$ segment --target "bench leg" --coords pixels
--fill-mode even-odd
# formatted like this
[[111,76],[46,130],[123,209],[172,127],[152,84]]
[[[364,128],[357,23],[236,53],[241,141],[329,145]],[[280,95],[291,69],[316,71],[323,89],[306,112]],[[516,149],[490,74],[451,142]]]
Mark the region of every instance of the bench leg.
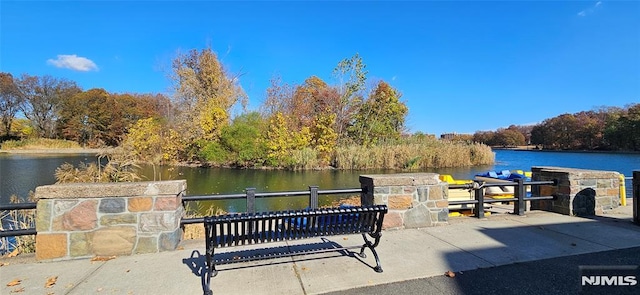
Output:
[[364,252],[365,248],[369,248],[373,254],[376,262],[376,265],[373,270],[379,273],[383,272],[380,262],[379,257],[375,248],[379,243],[381,233],[373,234],[368,234],[375,239],[373,243],[365,236],[367,235],[363,233],[362,235],[365,243],[361,248],[360,252],[358,255],[363,258],[366,258],[366,254]]
[[215,268],[215,264],[213,260],[214,252],[214,247],[208,245],[207,249],[206,250],[206,259],[207,271],[205,275],[205,295],[212,295],[213,293],[211,289],[211,278],[217,275],[218,271]]

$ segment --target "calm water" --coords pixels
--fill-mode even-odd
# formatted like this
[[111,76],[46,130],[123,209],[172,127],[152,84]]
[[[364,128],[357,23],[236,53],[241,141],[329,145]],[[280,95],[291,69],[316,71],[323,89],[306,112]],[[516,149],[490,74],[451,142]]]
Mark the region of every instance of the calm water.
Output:
[[[305,190],[311,185],[318,185],[320,189],[343,188],[359,188],[358,176],[362,174],[384,173],[385,171],[336,171],[331,170],[317,171],[245,170],[211,168],[173,167],[157,167],[156,180],[187,179],[189,195],[210,194],[239,193],[248,187],[255,187],[258,192],[296,190]],[[633,170],[640,170],[640,154],[584,153],[550,152],[496,150],[496,165],[461,168],[435,169],[419,172],[434,172],[444,174],[451,174],[457,179],[471,179],[473,175],[491,170],[519,169],[530,170],[532,166],[554,166],[615,171],[631,176]],[[96,157],[90,154],[72,155],[16,155],[0,154],[0,203],[7,203],[11,195],[16,195],[24,200],[36,186],[55,183],[54,170],[66,161],[73,164],[96,161]],[[257,200],[257,210],[269,210],[302,208],[306,206],[306,198],[278,198],[267,203]],[[229,211],[244,211],[244,200],[214,204]],[[154,179],[152,167],[145,167],[143,173],[149,181]],[[327,197],[320,200],[323,205],[330,202],[333,198]],[[388,173],[397,173],[393,171],[386,171]],[[212,205],[208,203],[202,206]]]

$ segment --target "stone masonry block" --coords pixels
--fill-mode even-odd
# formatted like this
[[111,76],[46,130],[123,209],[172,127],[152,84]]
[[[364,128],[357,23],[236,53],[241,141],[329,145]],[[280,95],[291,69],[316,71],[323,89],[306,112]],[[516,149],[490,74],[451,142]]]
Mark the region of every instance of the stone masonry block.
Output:
[[104,215],[100,217],[100,225],[105,226],[119,225],[126,224],[137,224],[137,216],[136,214],[128,213],[123,213],[125,214]]
[[37,204],[36,213],[37,211],[36,218],[36,232],[45,232],[51,230],[52,210],[53,201],[51,200],[41,199],[43,200],[38,200]]
[[403,221],[401,213],[400,212],[402,211],[389,211],[385,216],[383,223],[383,229],[399,229],[403,227]]
[[421,186],[417,188],[417,193],[418,201],[420,202],[424,202],[428,200],[429,196],[429,188],[424,186]]
[[390,195],[388,199],[388,205],[389,209],[400,209],[398,210],[408,209],[412,207],[413,203],[413,196],[409,195]]
[[99,212],[102,213],[120,213],[125,212],[126,208],[126,200],[123,198],[106,198],[100,200]]
[[431,215],[429,210],[425,205],[420,205],[408,210],[404,214],[404,224],[405,228],[418,228],[429,227],[433,225],[433,221],[431,219]]
[[140,215],[139,226],[139,230],[142,232],[159,232],[172,231],[179,227],[175,224],[179,224],[179,219],[177,219],[175,213],[143,213]]
[[390,194],[404,194],[404,190],[402,186],[391,186],[390,189]]
[[181,201],[181,199],[177,197],[156,197],[154,206],[154,210],[157,211],[168,211],[175,210],[181,206],[182,206]]
[[53,216],[59,216],[66,213],[67,212],[71,209],[78,204],[79,200],[55,200],[54,203],[53,212]]
[[97,200],[84,200],[72,209],[67,212],[61,216],[61,220],[63,229],[71,231],[86,230],[94,229],[96,227],[97,219],[96,206],[97,208]]
[[374,194],[389,194],[390,192],[390,187],[386,186],[387,187],[375,187],[374,190]]
[[138,237],[138,240],[137,245],[135,251],[136,254],[155,253],[159,252],[158,245],[158,238],[154,236],[155,237]]
[[168,233],[164,233],[160,234],[158,247],[160,252],[161,251],[171,251],[176,249],[179,243],[182,236],[182,231],[179,227],[176,231]]
[[446,197],[444,193],[444,189],[447,187],[440,185],[429,186],[429,199],[432,200],[439,200],[446,199]]
[[71,233],[69,238],[70,242],[69,249],[69,256],[74,257],[78,257],[91,256],[91,247],[88,234],[84,232],[74,232],[76,233]]
[[151,211],[151,208],[153,208],[153,198],[149,197],[135,197],[133,198],[129,198],[128,202],[128,206],[129,212],[138,212]]
[[36,260],[46,260],[50,259],[61,258],[67,256],[67,234],[52,234],[40,233],[36,235]]
[[373,199],[373,204],[378,205],[386,205],[388,200],[388,195],[384,194],[376,194]]
[[134,244],[136,240],[136,229],[132,226],[113,226],[115,227],[102,228],[89,234],[91,238],[90,242],[93,254],[100,256],[106,256],[131,255],[133,252]]

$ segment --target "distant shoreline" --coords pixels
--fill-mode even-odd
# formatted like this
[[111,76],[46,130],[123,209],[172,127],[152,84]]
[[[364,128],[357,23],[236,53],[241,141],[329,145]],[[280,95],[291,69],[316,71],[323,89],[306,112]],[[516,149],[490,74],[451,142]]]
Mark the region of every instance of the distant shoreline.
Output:
[[11,149],[7,150],[5,149],[0,149],[0,154],[98,154],[106,150],[104,149],[78,148],[56,148],[50,149],[45,148],[41,149]]
[[505,150],[520,151],[543,152],[549,152],[572,153],[604,153],[625,154],[640,154],[640,151],[616,151],[594,150],[560,150],[538,149],[533,146],[520,146],[518,147],[490,147],[494,150]]

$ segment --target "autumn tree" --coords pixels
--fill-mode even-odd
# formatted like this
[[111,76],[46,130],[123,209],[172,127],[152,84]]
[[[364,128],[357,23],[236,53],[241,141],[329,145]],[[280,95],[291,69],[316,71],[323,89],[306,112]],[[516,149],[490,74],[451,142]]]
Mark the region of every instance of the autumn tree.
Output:
[[408,109],[406,105],[400,101],[401,94],[394,88],[384,81],[380,81],[356,114],[354,123],[349,129],[351,136],[360,143],[365,144],[369,144],[374,143],[381,139],[388,138],[395,138],[399,137],[404,129],[404,124]]
[[60,111],[63,101],[82,91],[73,81],[55,78],[51,76],[31,76],[24,74],[15,82],[23,99],[20,109],[23,113],[31,122],[37,135],[41,137],[51,138],[55,138]]
[[192,140],[202,138],[214,140],[219,137],[221,128],[229,123],[231,109],[238,103],[246,106],[247,98],[239,83],[239,75],[233,75],[228,72],[219,61],[217,55],[209,48],[198,51],[194,49],[186,53],[179,53],[172,62],[172,77],[175,93],[174,97],[176,106],[180,111],[176,117],[178,131],[188,139]]
[[19,109],[22,99],[17,86],[14,81],[13,76],[9,73],[2,72],[0,75],[0,121],[5,132],[5,136],[9,138],[13,121]]
[[61,102],[60,118],[59,125],[63,138],[76,141],[82,144],[89,144],[92,146],[100,146],[106,144],[114,145],[117,141],[114,137],[118,136],[109,132],[110,127],[118,116],[116,104],[110,96],[108,92],[103,89],[91,89],[87,91],[81,92]]

